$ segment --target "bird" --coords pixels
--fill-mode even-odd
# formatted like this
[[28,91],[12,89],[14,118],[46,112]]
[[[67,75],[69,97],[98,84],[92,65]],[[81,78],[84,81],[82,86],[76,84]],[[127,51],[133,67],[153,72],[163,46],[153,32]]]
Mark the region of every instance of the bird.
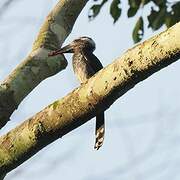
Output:
[[[96,47],[94,40],[93,39],[89,37],[84,36],[78,38],[74,40],[69,44],[61,48],[56,50],[49,53],[49,56],[54,56],[60,54],[69,53],[73,53],[72,63],[74,72],[80,82],[80,83],[84,83],[91,77],[104,67],[103,66],[100,61],[93,53]],[[95,142],[94,149],[98,150],[103,144],[104,140],[105,132],[105,117],[104,112],[101,112],[96,114],[96,118],[95,137]]]

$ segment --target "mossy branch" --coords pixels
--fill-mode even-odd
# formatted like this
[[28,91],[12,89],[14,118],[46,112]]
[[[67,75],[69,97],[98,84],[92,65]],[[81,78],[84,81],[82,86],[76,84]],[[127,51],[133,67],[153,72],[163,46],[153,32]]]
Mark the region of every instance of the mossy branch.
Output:
[[111,104],[138,83],[147,78],[159,70],[178,60],[180,57],[180,22],[166,31],[138,45],[124,53],[122,56],[96,74],[80,87],[76,89],[63,98],[53,103],[40,112],[27,120],[22,124],[0,138],[0,174],[7,173],[25,161],[47,145],[88,121],[98,113],[105,110],[110,107]]
[[40,82],[49,77],[61,71],[67,66],[67,62],[63,56],[58,56],[52,58],[48,57],[48,53],[52,50],[56,49],[61,46],[65,39],[71,31],[75,22],[83,7],[84,7],[88,0],[60,0],[54,8],[47,17],[44,23],[41,28],[36,40],[33,45],[32,50],[22,63],[4,80],[0,86],[0,129],[6,124],[14,110],[16,109],[21,102]]

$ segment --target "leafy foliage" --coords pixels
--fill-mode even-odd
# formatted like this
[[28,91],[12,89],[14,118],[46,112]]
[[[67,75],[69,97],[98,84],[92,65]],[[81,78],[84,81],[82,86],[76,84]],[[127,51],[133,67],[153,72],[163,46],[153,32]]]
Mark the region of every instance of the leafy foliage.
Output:
[[[95,4],[90,8],[88,16],[90,20],[95,18],[99,13],[102,7],[108,0],[104,0],[99,4]],[[97,1],[99,0],[95,0],[93,1]]]
[[141,16],[136,23],[133,31],[133,39],[135,43],[139,42],[142,38],[144,34],[144,22],[142,16]]
[[113,2],[111,4],[110,9],[110,13],[114,20],[114,23],[118,20],[121,14],[121,8],[119,7],[120,1],[121,0],[113,0]]
[[137,12],[140,6],[141,2],[141,0],[128,0],[129,8],[127,13],[128,17],[133,17]]
[[[145,20],[142,20],[147,18],[148,22],[147,27],[152,29],[154,31],[159,30],[157,29],[161,28],[164,24],[167,28],[170,27],[179,21],[180,21],[180,1],[168,2],[168,0],[127,0],[128,2],[128,9],[126,9],[127,13],[127,17],[130,18],[136,16],[138,20],[137,21],[135,25],[133,30],[132,37],[135,43],[136,43],[142,40],[144,33],[144,21]],[[116,23],[119,19],[121,15],[122,10],[121,5],[121,1],[119,0],[111,0],[110,5],[110,14],[113,19],[113,22]],[[90,8],[89,15],[89,19],[94,19],[99,13],[103,6],[109,0],[94,0],[94,5]],[[146,15],[143,16],[142,13],[143,10],[146,5],[149,5],[146,7],[151,7],[148,16]],[[137,12],[140,11],[140,13]],[[140,16],[138,15],[141,14]]]
[[149,25],[147,26],[153,29],[153,30],[157,30],[164,24],[166,16],[166,9],[167,8],[163,7],[157,11],[155,11],[152,7],[151,12],[151,13],[148,17]]
[[165,23],[167,27],[170,27],[179,21],[180,21],[180,2],[178,2],[172,6],[172,10],[171,11],[166,13],[166,16]]

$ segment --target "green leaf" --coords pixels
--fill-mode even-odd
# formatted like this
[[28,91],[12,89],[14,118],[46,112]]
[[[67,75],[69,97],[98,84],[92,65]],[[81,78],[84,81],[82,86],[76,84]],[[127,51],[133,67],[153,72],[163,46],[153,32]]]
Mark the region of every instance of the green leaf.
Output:
[[151,0],[141,0],[141,3],[143,6],[149,3]]
[[90,9],[90,11],[88,17],[91,19],[95,18],[99,13],[101,8],[101,5],[93,5]]
[[168,28],[175,24],[176,22],[176,18],[175,20],[174,16],[169,13],[166,15],[165,22],[165,24],[167,28]]
[[167,28],[171,27],[172,25],[172,21],[171,14],[168,14],[165,19],[165,23]]
[[101,4],[101,6],[102,6],[109,0],[103,0]]
[[178,2],[171,7],[172,9],[172,11],[168,13],[167,14],[165,20],[166,27],[168,27],[168,28],[175,24],[176,23],[180,21],[180,2]]
[[141,1],[142,0],[128,0],[129,6],[129,8],[127,14],[128,17],[133,17],[137,12],[140,7]]
[[135,25],[133,32],[132,36],[133,35],[134,44],[135,43],[136,43],[142,40],[144,33],[144,24],[142,16],[140,17],[139,18]]
[[[95,18],[99,13],[102,7],[108,0],[103,0],[100,4],[96,4],[92,6],[89,10],[88,14],[88,18],[91,20]],[[95,1],[97,0],[93,0]]]
[[128,0],[128,3],[131,8],[139,8],[140,4],[141,4],[141,0]]
[[130,7],[128,10],[128,14],[127,12],[128,17],[133,17],[136,13],[138,9],[137,7],[135,8]]
[[163,7],[158,10],[160,11],[155,11],[152,7],[150,15],[148,16],[148,20],[149,22],[148,27],[150,27],[154,30],[158,30],[165,22],[165,19],[167,14],[166,7]]
[[166,4],[167,0],[152,0],[157,6],[162,6],[160,7],[165,6],[166,6]]
[[114,23],[118,20],[121,14],[121,8],[119,7],[120,3],[120,0],[113,0],[113,1],[110,6],[110,13],[114,20]]
[[179,20],[180,18],[180,2],[178,2],[172,6],[172,9],[177,20]]

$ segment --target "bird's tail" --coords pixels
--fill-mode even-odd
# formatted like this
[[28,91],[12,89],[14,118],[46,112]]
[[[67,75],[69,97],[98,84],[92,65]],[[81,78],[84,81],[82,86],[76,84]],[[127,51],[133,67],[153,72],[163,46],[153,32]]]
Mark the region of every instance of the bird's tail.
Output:
[[104,113],[104,112],[101,113],[96,115],[96,129],[95,133],[96,137],[94,148],[94,149],[98,150],[102,145],[104,140],[105,128]]

